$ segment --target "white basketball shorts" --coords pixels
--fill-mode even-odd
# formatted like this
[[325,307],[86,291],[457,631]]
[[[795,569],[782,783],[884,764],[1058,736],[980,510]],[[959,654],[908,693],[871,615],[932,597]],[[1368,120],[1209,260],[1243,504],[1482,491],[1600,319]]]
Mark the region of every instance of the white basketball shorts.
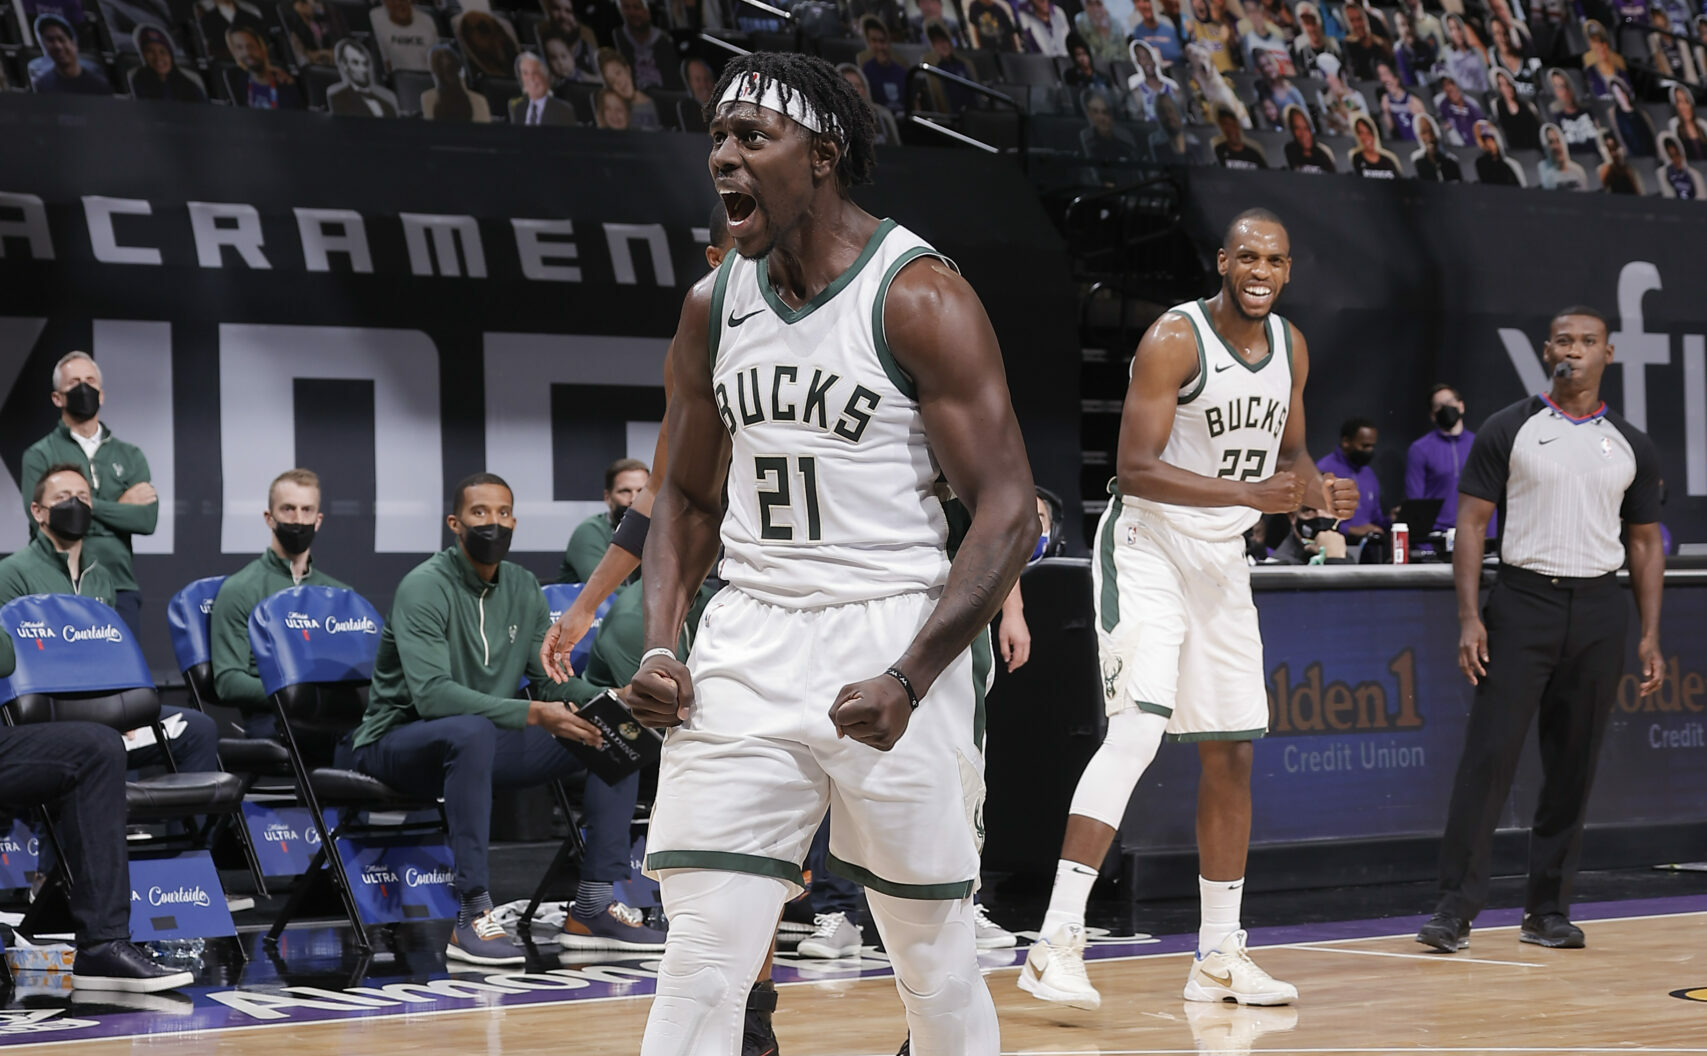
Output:
[[864,886],[896,897],[959,900],[976,889],[982,843],[984,698],[994,668],[987,632],[944,671],[922,700],[902,737],[888,753],[837,735],[829,712],[843,686],[877,677],[904,652],[934,607],[934,598],[921,593],[811,609],[791,609],[764,603],[735,588],[725,588],[705,609],[689,661],[696,699],[684,723],[668,732],[662,752],[658,796],[651,820],[644,871],[654,877],[674,869],[710,869],[771,875],[801,889],[803,861],[826,809],[831,815],[829,868]]
[[1242,539],[1206,541],[1178,533],[1156,513],[1125,505],[1117,495],[1099,522],[1093,588],[1105,705],[1110,715],[1131,707],[1169,718],[1168,735],[1175,740],[1235,740],[1260,738],[1267,730],[1269,715],[1264,678],[1262,645]]

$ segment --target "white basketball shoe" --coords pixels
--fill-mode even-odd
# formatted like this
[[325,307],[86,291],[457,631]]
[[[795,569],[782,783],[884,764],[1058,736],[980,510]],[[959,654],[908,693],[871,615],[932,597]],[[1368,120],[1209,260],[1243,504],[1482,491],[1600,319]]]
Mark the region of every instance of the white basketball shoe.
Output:
[[1018,986],[1038,999],[1093,1011],[1100,1007],[1101,995],[1089,981],[1084,961],[1085,936],[1083,925],[1069,923],[1061,925],[1052,935],[1040,939],[1030,947],[1018,980]]
[[1226,937],[1217,949],[1195,956],[1184,990],[1184,998],[1189,1001],[1214,1002],[1230,999],[1242,1005],[1282,1005],[1297,1000],[1298,992],[1294,985],[1275,979],[1252,961],[1246,950],[1246,931],[1238,930]]

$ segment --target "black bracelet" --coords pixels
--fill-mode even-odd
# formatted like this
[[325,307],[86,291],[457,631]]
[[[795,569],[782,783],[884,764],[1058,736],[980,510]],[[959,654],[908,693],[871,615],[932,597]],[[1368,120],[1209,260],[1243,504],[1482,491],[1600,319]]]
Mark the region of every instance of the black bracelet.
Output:
[[643,558],[643,550],[650,523],[649,516],[631,508],[624,515],[613,533],[612,544],[624,550],[637,558]]
[[920,701],[912,684],[905,674],[892,665],[883,673],[899,681],[909,699],[911,708],[915,709],[919,708]]

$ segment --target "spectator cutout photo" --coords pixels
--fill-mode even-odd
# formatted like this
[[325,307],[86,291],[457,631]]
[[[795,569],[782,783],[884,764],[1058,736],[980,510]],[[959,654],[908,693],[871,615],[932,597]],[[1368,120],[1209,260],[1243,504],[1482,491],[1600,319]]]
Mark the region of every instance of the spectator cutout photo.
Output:
[[629,105],[631,127],[637,130],[654,131],[662,127],[655,102],[645,93],[638,89],[632,68],[622,52],[609,48],[600,48],[596,57],[604,84],[623,98]]
[[476,72],[489,76],[502,77],[510,74],[520,49],[512,29],[507,22],[486,11],[468,10],[454,20],[453,31],[462,48],[468,63]]
[[1598,133],[1593,116],[1580,103],[1575,85],[1565,71],[1556,67],[1548,70],[1548,82],[1554,99],[1549,114],[1551,122],[1559,127],[1567,147],[1573,150],[1590,150],[1598,152]]
[[266,22],[259,9],[247,0],[199,0],[197,20],[209,57],[218,60],[234,60],[228,37],[228,31],[234,28],[247,28],[261,34],[266,33]]
[[1359,115],[1353,122],[1353,132],[1358,145],[1349,158],[1350,168],[1363,177],[1395,180],[1401,177],[1402,172],[1396,156],[1383,148],[1374,119],[1367,115]]
[[238,68],[226,72],[227,84],[234,102],[237,106],[260,109],[302,108],[303,102],[294,77],[282,69],[272,66],[268,49],[261,31],[247,26],[236,26],[226,31],[226,44]]
[[71,23],[58,14],[42,14],[36,18],[33,27],[36,38],[43,50],[43,55],[30,61],[27,70],[32,89],[38,93],[82,94],[111,96],[114,91],[100,62],[81,54],[77,35]]
[[1298,106],[1291,106],[1286,109],[1284,117],[1291,137],[1285,147],[1285,156],[1288,168],[1294,171],[1309,173],[1332,173],[1337,171],[1331,151],[1316,141],[1314,127],[1307,112]]
[[1176,82],[1160,74],[1160,60],[1154,48],[1144,41],[1135,40],[1130,43],[1129,52],[1136,71],[1128,80],[1128,90],[1132,97],[1140,119],[1149,122],[1156,122],[1156,100],[1165,95],[1178,104],[1180,100],[1179,86]]
[[541,23],[536,26],[536,36],[541,54],[545,57],[554,86],[567,83],[598,84],[599,80],[595,58],[596,50],[580,37],[572,37],[553,24]]
[[1674,85],[1670,94],[1673,107],[1673,116],[1670,123],[1670,130],[1677,138],[1687,159],[1693,161],[1707,160],[1707,121],[1698,115],[1693,95],[1683,85]]
[[628,101],[610,88],[598,90],[596,97],[597,126],[606,129],[627,131],[630,127],[630,109]]
[[1658,145],[1666,162],[1655,173],[1661,197],[1695,200],[1700,200],[1707,196],[1707,185],[1699,171],[1689,166],[1679,139],[1674,133],[1667,131],[1658,136]]
[[1200,43],[1194,43],[1186,47],[1186,61],[1197,96],[1203,106],[1204,120],[1212,120],[1218,109],[1226,108],[1238,115],[1241,125],[1247,128],[1251,127],[1251,120],[1246,106],[1237,97],[1232,86],[1212,59],[1212,53]]
[[1657,156],[1656,132],[1648,114],[1634,106],[1632,90],[1628,85],[1621,81],[1612,85],[1612,103],[1606,111],[1607,124],[1613,129],[1631,157],[1649,158]]
[[1412,165],[1416,178],[1425,182],[1462,182],[1462,173],[1458,160],[1452,154],[1441,149],[1441,135],[1439,125],[1433,117],[1426,114],[1418,118],[1416,125],[1418,141],[1423,147],[1411,155]]
[[383,5],[370,9],[369,16],[374,39],[388,70],[430,70],[430,53],[439,42],[437,25],[429,14],[417,10],[409,0],[384,0]]
[[549,72],[543,60],[532,52],[523,52],[514,61],[514,75],[522,90],[523,95],[510,100],[508,110],[510,124],[525,126],[572,126],[580,123],[573,106],[551,95]]
[[1542,189],[1551,190],[1575,190],[1580,191],[1589,189],[1588,179],[1583,167],[1570,158],[1568,146],[1563,133],[1557,125],[1550,123],[1542,126],[1543,157],[1538,166],[1539,182]]
[[1614,132],[1605,129],[1601,135],[1603,161],[1597,173],[1601,189],[1607,193],[1640,196],[1644,193],[1642,180],[1632,167],[1623,147]]
[[1516,162],[1505,155],[1504,148],[1499,132],[1491,122],[1483,121],[1478,124],[1475,131],[1481,152],[1477,157],[1475,165],[1478,182],[1483,184],[1522,187],[1526,186],[1526,179],[1521,168]]
[[377,70],[373,59],[358,40],[346,37],[335,46],[334,55],[340,79],[338,84],[328,89],[326,99],[328,110],[334,115],[393,118],[398,115],[397,99],[391,91],[376,83]]
[[1244,140],[1243,131],[1235,114],[1231,110],[1223,109],[1216,114],[1216,124],[1222,134],[1212,145],[1217,162],[1224,167],[1238,169],[1264,169],[1268,167],[1266,156],[1259,147]]
[[85,10],[81,0],[15,0],[9,6],[17,24],[20,42],[27,46],[39,46],[39,40],[34,31],[35,22],[41,15],[56,15],[71,27],[83,23]]
[[1496,97],[1493,103],[1494,117],[1511,149],[1524,150],[1539,150],[1541,121],[1534,104],[1521,95],[1516,80],[1504,70],[1495,70],[1493,77]]
[[[895,144],[899,142],[899,130],[893,114],[885,107],[872,105],[873,115],[877,125],[877,134],[874,142],[881,144]],[[842,63],[836,68],[842,77],[849,83],[868,104],[872,104],[871,92],[865,75],[859,67],[852,63]]]
[[467,90],[461,56],[452,45],[442,44],[431,49],[430,58],[433,87],[422,93],[420,104],[423,117],[429,120],[457,122],[487,123],[492,120],[489,102],[483,95]]
[[142,23],[133,29],[131,43],[141,57],[143,64],[130,71],[127,79],[132,96],[140,100],[168,100],[184,102],[207,102],[208,98],[201,78],[196,74],[185,71],[178,64],[174,41],[166,31],[157,26]]
[[349,31],[341,10],[332,4],[314,0],[288,0],[278,5],[279,14],[298,65],[335,65],[333,46],[348,35]]

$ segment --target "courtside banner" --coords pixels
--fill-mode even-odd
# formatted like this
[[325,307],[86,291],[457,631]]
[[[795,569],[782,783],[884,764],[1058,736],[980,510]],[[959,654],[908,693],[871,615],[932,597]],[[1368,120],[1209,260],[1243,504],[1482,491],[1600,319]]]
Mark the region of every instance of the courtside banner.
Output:
[[[325,116],[0,92],[0,465],[0,553],[24,546],[28,527],[17,478],[22,452],[59,421],[49,399],[53,363],[69,349],[90,350],[104,372],[103,422],[143,452],[162,500],[157,532],[134,538],[147,627],[143,645],[157,671],[173,670],[162,608],[188,582],[237,570],[267,546],[266,486],[282,469],[306,465],[321,474],[326,520],[314,544],[315,563],[386,610],[401,575],[450,541],[443,521],[449,485],[475,471],[497,472],[515,486],[518,520],[512,556],[550,582],[575,524],[601,509],[603,466],[628,454],[650,461],[663,408],[662,361],[688,287],[708,272],[703,250],[713,204],[705,136],[393,121],[354,122]],[[1037,479],[1067,498],[1070,539],[1078,539],[1079,421],[1076,301],[1064,245],[1019,169],[964,151],[881,148],[877,184],[856,193],[865,207],[909,226],[957,261],[993,316]]]
[[364,922],[371,925],[406,921],[455,918],[459,904],[453,886],[455,867],[448,844],[439,836],[336,838],[335,843],[351,882],[352,892]]
[[[1270,733],[1254,745],[1252,844],[1332,839],[1438,835],[1442,831],[1474,691],[1456,667],[1458,623],[1451,589],[1257,591],[1270,710]],[[1589,826],[1699,822],[1707,797],[1707,658],[1697,644],[1707,632],[1707,585],[1667,585],[1661,637],[1667,675],[1658,693],[1640,698],[1636,644],[1639,633],[1633,601],[1625,671],[1613,707],[1589,811]],[[1198,755],[1190,744],[1166,745],[1140,783],[1122,830],[1122,847],[1138,851],[1193,847]],[[1533,731],[1499,827],[1527,828],[1533,815],[1541,775]]]
[[[264,876],[297,876],[305,871],[321,845],[321,838],[307,807],[294,805],[277,806],[246,799],[242,805],[242,812],[250,834],[257,860]],[[328,825],[335,828],[337,824],[336,808],[328,808],[326,812]]]
[[14,818],[0,823],[0,861],[0,890],[26,888],[31,885],[30,874],[36,871],[39,858],[39,841],[33,830],[23,820]]
[[226,904],[218,874],[207,851],[189,851],[177,855],[154,858],[138,858],[130,860],[130,937],[139,942],[234,935],[235,928]]

